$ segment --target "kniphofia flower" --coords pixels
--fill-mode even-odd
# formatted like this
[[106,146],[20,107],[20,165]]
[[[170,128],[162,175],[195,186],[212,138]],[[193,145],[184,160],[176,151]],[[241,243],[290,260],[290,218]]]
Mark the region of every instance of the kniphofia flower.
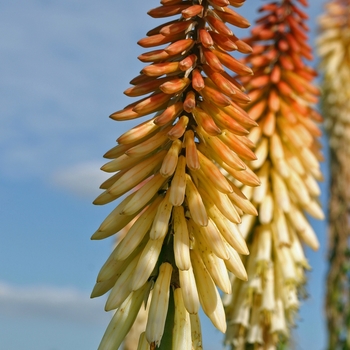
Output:
[[350,225],[349,221],[350,193],[349,187],[350,179],[350,169],[349,165],[350,155],[350,54],[349,50],[350,44],[350,2],[346,0],[329,1],[325,6],[325,13],[319,18],[320,32],[317,42],[319,54],[321,58],[320,69],[323,75],[323,101],[322,105],[326,129],[328,133],[330,150],[331,180],[329,208],[329,269],[327,279],[327,287],[326,308],[328,331],[328,349],[346,348],[350,343],[348,332],[349,308],[350,300],[348,296],[349,284],[349,245]]
[[247,275],[239,254],[248,254],[247,245],[238,228],[242,214],[256,215],[256,210],[234,183],[234,179],[247,186],[256,186],[260,183],[258,178],[241,159],[250,160],[256,159],[252,149],[254,145],[247,137],[250,128],[257,125],[242,107],[250,101],[243,88],[231,74],[252,75],[252,70],[230,55],[227,51],[251,52],[251,48],[233,34],[230,25],[245,28],[250,24],[231,7],[241,7],[245,0],[210,0],[194,1],[162,0],[160,6],[147,12],[151,16],[157,18],[178,16],[151,30],[138,42],[140,46],[151,50],[140,55],[139,59],[146,64],[140,75],[131,80],[132,86],[124,92],[131,97],[145,96],[111,115],[112,120],[122,121],[151,116],[143,119],[141,123],[117,138],[118,144],[104,155],[110,160],[101,169],[115,174],[100,186],[104,191],[93,203],[102,205],[126,196],[108,216],[93,235],[91,239],[102,239],[113,235],[122,230],[123,236],[99,273],[92,297],[101,296],[110,290],[105,310],[116,310],[98,349],[117,349],[132,325],[143,302],[149,298],[149,311],[145,332],[140,335],[139,347],[148,346],[152,349],[160,345],[167,349],[202,349],[202,343],[198,313],[200,305],[215,326],[224,333],[226,329],[225,314],[217,287],[226,293],[232,292],[228,271],[245,280]]
[[242,81],[246,86],[253,101],[245,108],[250,117],[258,122],[259,126],[252,129],[249,137],[256,145],[257,160],[248,164],[260,178],[262,186],[254,188],[243,186],[242,190],[257,208],[259,217],[244,216],[240,231],[250,243],[250,255],[244,259],[249,281],[244,283],[233,276],[232,296],[225,297],[226,312],[228,323],[228,330],[226,336],[226,344],[232,344],[235,349],[244,349],[248,342],[260,349],[274,349],[280,337],[289,338],[289,327],[293,322],[293,316],[299,306],[299,297],[306,281],[305,270],[309,268],[302,244],[305,244],[316,250],[319,245],[316,235],[308,221],[306,213],[321,220],[323,216],[318,199],[320,191],[317,181],[322,179],[319,162],[322,158],[318,138],[322,135],[316,123],[322,120],[313,105],[318,101],[319,90],[311,83],[317,73],[304,62],[312,58],[311,49],[307,43],[307,27],[305,23],[307,16],[299,4],[307,5],[305,0],[282,0],[278,2],[267,3],[260,8],[261,16],[257,21],[247,42],[253,47],[253,52],[244,59],[244,63],[249,64],[254,72],[254,76],[242,77]]

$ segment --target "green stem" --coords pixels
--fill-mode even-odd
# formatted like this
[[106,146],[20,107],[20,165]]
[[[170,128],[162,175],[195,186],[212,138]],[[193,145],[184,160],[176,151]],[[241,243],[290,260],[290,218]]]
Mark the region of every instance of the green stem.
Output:
[[[170,294],[169,303],[166,321],[164,332],[161,342],[161,343],[158,349],[161,350],[171,350],[172,348],[173,329],[174,325],[174,320],[175,310],[174,301],[173,290],[174,289],[170,288]],[[177,349],[172,349],[175,350]]]

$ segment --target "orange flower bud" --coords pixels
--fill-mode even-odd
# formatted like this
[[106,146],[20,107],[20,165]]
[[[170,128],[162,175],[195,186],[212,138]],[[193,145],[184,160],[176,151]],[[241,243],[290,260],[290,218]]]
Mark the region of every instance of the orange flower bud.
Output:
[[216,136],[222,133],[220,129],[215,123],[211,116],[209,115],[199,107],[195,107],[192,112],[198,125],[202,127],[202,128],[209,134],[207,135]]
[[174,56],[182,53],[183,52],[188,50],[193,46],[194,42],[192,39],[181,39],[183,40],[178,40],[175,42],[169,45],[165,50],[168,54]]
[[211,27],[216,31],[221,34],[230,36],[233,35],[232,31],[219,19],[218,18],[213,16],[214,15],[207,15],[205,18],[208,22]]
[[202,28],[200,29],[199,30],[199,39],[201,43],[204,47],[209,48],[213,46],[214,44],[214,42],[211,36],[206,29]]
[[146,13],[152,17],[155,18],[159,18],[173,16],[179,14],[184,10],[190,6],[186,3],[187,4],[182,4],[182,2],[171,5],[163,6],[162,6],[152,9]]
[[192,86],[196,91],[200,91],[205,87],[204,80],[199,70],[198,69],[194,69],[192,72]]
[[178,103],[173,104],[165,109],[164,112],[163,112],[155,118],[154,123],[159,126],[162,126],[173,120],[181,113],[182,109],[182,103],[180,102],[176,102]]
[[250,25],[249,21],[245,19],[245,18],[234,11],[227,7],[225,7],[219,10],[214,8],[214,11],[222,20],[240,28],[248,28]]
[[161,49],[160,50],[156,50],[145,53],[138,56],[138,59],[142,62],[152,62],[163,61],[169,57],[169,55],[165,50]]
[[201,17],[201,16],[203,12],[203,6],[201,5],[193,5],[188,7],[181,12],[183,17],[186,19],[191,18],[197,16]]
[[184,100],[183,106],[184,110],[189,113],[195,108],[196,104],[195,94],[194,91],[190,90],[186,95],[185,102]]
[[188,56],[181,61],[179,63],[179,68],[183,71],[185,71],[189,69],[194,66],[197,60],[197,55],[193,54],[192,54]]
[[217,46],[224,50],[229,51],[237,50],[237,46],[234,41],[231,40],[231,37],[217,33],[213,31],[210,31],[208,32]]
[[173,35],[165,36],[161,34],[156,34],[149,37],[146,37],[142,39],[137,42],[141,47],[147,48],[162,45],[170,42],[174,42],[183,38],[184,34],[182,33],[181,33]]
[[173,73],[179,70],[179,63],[177,62],[166,62],[162,63],[158,63],[147,66],[142,69],[142,71],[145,75],[152,76],[160,76],[164,74],[168,74]]
[[174,94],[179,92],[183,90],[189,85],[190,81],[190,79],[188,78],[177,78],[168,81],[159,86],[160,90],[167,94]]
[[194,22],[192,21],[175,21],[175,22],[165,26],[161,29],[159,33],[165,36],[173,35],[181,33],[186,31]]

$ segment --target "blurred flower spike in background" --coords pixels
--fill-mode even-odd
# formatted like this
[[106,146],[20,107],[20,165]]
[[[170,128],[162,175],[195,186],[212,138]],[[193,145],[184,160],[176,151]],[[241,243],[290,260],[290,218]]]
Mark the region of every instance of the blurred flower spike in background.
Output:
[[323,73],[322,87],[324,96],[322,103],[322,109],[325,116],[325,127],[328,133],[330,150],[331,176],[329,210],[329,270],[327,280],[326,310],[329,339],[328,338],[328,349],[350,349],[349,323],[350,317],[349,312],[350,308],[349,291],[350,285],[349,262],[350,253],[349,248],[350,224],[350,192],[349,188],[350,178],[350,169],[349,165],[350,153],[350,55],[349,51],[350,39],[350,2],[346,0],[335,0],[325,4],[325,12],[319,19],[320,32],[317,41],[317,47],[320,58],[320,69]]
[[238,349],[245,349],[245,343],[265,344],[263,348],[272,349],[279,341],[290,337],[290,329],[294,324],[294,318],[299,306],[299,297],[305,295],[304,286],[306,279],[304,270],[310,268],[301,245],[306,244],[316,251],[320,245],[305,213],[322,220],[324,216],[318,200],[320,189],[316,181],[322,180],[319,161],[323,160],[318,139],[322,134],[316,123],[323,121],[314,106],[318,102],[319,90],[311,83],[317,74],[304,60],[313,60],[312,50],[307,43],[307,16],[297,1],[285,1],[267,3],[260,8],[261,16],[256,22],[247,41],[253,48],[253,52],[242,61],[253,68],[254,77],[240,77],[248,91],[252,101],[246,108],[250,117],[258,122],[259,126],[251,130],[249,137],[256,145],[257,160],[249,164],[261,181],[261,186],[254,188],[242,188],[245,194],[258,209],[258,218],[243,216],[244,227],[241,231],[248,241],[251,254],[245,260],[249,281],[244,283],[234,278],[232,295],[225,297],[226,313],[230,325],[226,337],[226,343],[231,344]]

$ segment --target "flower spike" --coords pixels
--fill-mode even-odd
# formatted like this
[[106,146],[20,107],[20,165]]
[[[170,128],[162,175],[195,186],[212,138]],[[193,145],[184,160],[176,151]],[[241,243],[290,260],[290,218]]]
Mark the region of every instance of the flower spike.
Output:
[[349,102],[350,80],[349,51],[350,39],[349,41],[350,15],[349,8],[350,4],[349,0],[333,0],[326,3],[324,13],[319,19],[320,32],[317,41],[317,47],[320,58],[320,69],[323,74],[323,80],[322,84],[323,96],[322,110],[325,117],[325,126],[329,137],[330,155],[330,182],[329,217],[329,245],[328,249],[329,269],[327,279],[326,310],[328,334],[328,349],[342,348],[346,342],[349,316],[349,299],[348,295],[349,285],[348,264],[349,258],[348,251],[349,247],[348,240],[350,229],[349,217],[350,195],[349,189],[350,171],[348,164],[350,153],[350,106]]
[[299,306],[298,297],[306,281],[305,271],[309,266],[304,255],[301,242],[316,250],[319,245],[317,238],[306,218],[307,213],[318,219],[323,219],[323,213],[318,202],[319,190],[317,182],[322,179],[319,162],[322,157],[317,139],[321,133],[316,123],[320,121],[313,105],[318,101],[319,90],[311,83],[315,76],[315,71],[305,63],[312,58],[311,48],[308,46],[305,21],[307,17],[296,0],[285,0],[266,3],[260,8],[261,16],[257,21],[247,42],[252,48],[252,52],[240,62],[252,67],[255,76],[243,75],[241,80],[249,92],[251,103],[244,107],[250,118],[260,125],[253,128],[248,136],[256,145],[255,151],[257,160],[247,160],[247,164],[252,168],[261,181],[261,186],[252,189],[246,186],[241,187],[242,191],[255,206],[258,212],[258,218],[243,216],[240,230],[249,243],[250,254],[245,260],[248,278],[248,283],[233,277],[232,296],[225,298],[225,303],[228,326],[225,343],[242,350],[248,344],[265,349],[276,349],[279,339],[288,338],[290,327],[293,323],[293,316]]
[[[101,239],[118,233],[118,244],[100,271],[92,296],[102,295],[111,289],[106,305],[106,310],[118,310],[100,345],[100,350],[110,349],[109,344],[118,344],[126,330],[118,322],[125,319],[130,325],[140,307],[139,299],[133,300],[142,296],[145,302],[150,294],[150,306],[147,323],[137,337],[140,343],[133,348],[147,348],[147,341],[151,349],[158,347],[177,350],[178,344],[189,350],[202,348],[198,313],[200,304],[216,328],[223,332],[227,329],[223,305],[217,287],[230,294],[231,287],[228,270],[246,281],[247,275],[239,254],[249,254],[247,245],[239,229],[242,213],[256,214],[254,207],[234,183],[235,179],[249,186],[257,186],[260,182],[242,159],[256,159],[253,151],[254,145],[246,136],[256,123],[242,108],[250,101],[241,84],[231,74],[251,75],[252,70],[225,51],[249,52],[251,48],[234,35],[232,26],[246,28],[250,23],[230,7],[241,7],[243,0],[204,0],[200,1],[162,0],[161,5],[147,12],[153,18],[170,18],[167,22],[150,30],[137,44],[149,50],[138,57],[146,65],[124,93],[130,97],[136,97],[136,101],[111,115],[112,120],[120,121],[143,118],[142,122],[119,137],[117,145],[104,155],[110,160],[101,169],[114,174],[100,186],[105,190],[96,200],[94,204],[105,204],[125,195],[122,201],[103,222],[92,238]],[[122,329],[123,333],[117,337],[111,327]],[[122,315],[123,311],[131,309],[132,316]]]

